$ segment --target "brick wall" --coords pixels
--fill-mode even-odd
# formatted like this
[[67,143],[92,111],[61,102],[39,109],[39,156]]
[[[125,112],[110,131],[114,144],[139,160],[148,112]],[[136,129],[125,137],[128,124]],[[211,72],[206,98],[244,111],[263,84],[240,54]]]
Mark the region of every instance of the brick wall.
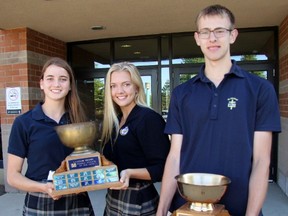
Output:
[[[39,99],[39,94],[32,94],[36,91],[30,91],[34,88],[39,89],[39,80],[42,66],[49,56],[57,56],[66,59],[66,44],[63,42],[43,34],[27,28],[21,28],[10,30],[0,31],[0,88],[2,92],[0,100],[1,123],[3,123],[3,119],[6,123],[12,123],[15,116],[7,116],[5,110],[5,96],[4,92],[6,87],[19,87],[23,88],[23,105],[22,110],[24,112],[32,108]],[[24,103],[25,99],[30,103]]]
[[280,83],[279,84],[279,100],[281,115],[281,121],[282,131],[279,136],[278,149],[278,180],[277,182],[286,195],[288,195],[288,166],[287,162],[288,150],[288,141],[287,143],[288,137],[288,17],[287,15],[279,27],[279,72],[280,70],[279,79]]
[[[4,164],[4,168],[6,167],[6,163],[8,140],[12,124],[17,115],[6,114],[6,87],[20,87],[21,93],[22,113],[23,113],[33,108],[37,102],[41,101],[41,92],[39,86],[40,77],[42,66],[49,57],[56,56],[66,59],[66,43],[28,28],[17,28],[19,29],[4,30],[0,30],[0,109],[1,121],[2,143]],[[13,191],[6,183],[5,186],[6,191]]]
[[279,56],[279,65],[280,73],[279,80],[282,85],[280,85],[280,95],[280,102],[281,116],[287,118],[288,118],[288,91],[287,87],[288,75],[288,15],[281,24],[279,30],[279,51],[280,49]]

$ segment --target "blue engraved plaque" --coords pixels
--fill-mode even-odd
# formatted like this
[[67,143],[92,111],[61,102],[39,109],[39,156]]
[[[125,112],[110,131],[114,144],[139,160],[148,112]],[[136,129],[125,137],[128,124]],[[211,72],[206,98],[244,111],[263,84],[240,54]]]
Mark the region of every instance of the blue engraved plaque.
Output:
[[116,168],[107,168],[106,171],[106,176],[109,177],[118,177],[118,172]]
[[59,175],[54,175],[53,178],[53,182],[55,186],[55,190],[63,190],[67,189],[67,185],[66,176],[65,174],[61,174]]
[[94,170],[93,172],[94,184],[102,184],[106,182],[105,179],[105,170],[103,169],[97,169],[99,170]]
[[81,186],[83,186],[83,187],[92,185],[94,183],[91,181],[83,181],[85,182],[81,182]]
[[83,169],[83,168],[96,167],[100,165],[100,161],[98,156],[94,156],[92,157],[91,157],[71,159],[68,160],[68,170]]
[[79,178],[68,178],[68,183],[72,183],[79,182]]
[[65,175],[61,174],[63,175],[58,175],[60,174],[54,176],[54,180],[65,180],[66,179]]
[[69,178],[78,178],[78,173],[68,173],[67,176]]
[[80,172],[80,177],[92,176],[91,175],[91,171],[84,171]]
[[79,188],[80,186],[80,182],[69,182],[68,184],[69,188]]
[[57,180],[53,181],[55,182],[55,185],[62,185],[66,184],[66,180],[65,179],[63,180]]
[[56,185],[55,188],[57,190],[64,190],[68,189],[66,184],[64,185]]

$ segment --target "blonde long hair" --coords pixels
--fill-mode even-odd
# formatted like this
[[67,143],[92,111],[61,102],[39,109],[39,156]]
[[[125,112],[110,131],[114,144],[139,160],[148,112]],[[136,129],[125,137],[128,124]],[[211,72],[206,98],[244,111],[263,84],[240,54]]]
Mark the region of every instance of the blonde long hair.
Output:
[[143,85],[142,80],[140,74],[138,70],[132,63],[126,62],[119,62],[121,63],[116,63],[111,66],[106,76],[105,90],[104,115],[102,133],[101,139],[103,147],[110,139],[112,142],[112,135],[115,129],[115,139],[117,138],[119,130],[120,129],[119,124],[118,115],[121,114],[121,110],[119,106],[112,100],[111,93],[111,74],[115,72],[124,71],[128,72],[131,77],[131,81],[136,87],[138,91],[134,99],[136,104],[144,107],[148,107],[145,101],[145,94]]

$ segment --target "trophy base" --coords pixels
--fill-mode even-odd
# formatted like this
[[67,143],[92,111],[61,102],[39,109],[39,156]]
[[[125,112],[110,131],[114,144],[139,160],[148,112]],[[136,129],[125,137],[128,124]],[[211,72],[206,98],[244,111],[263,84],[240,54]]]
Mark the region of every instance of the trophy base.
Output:
[[101,157],[99,152],[94,151],[94,153],[80,154],[72,154],[66,157],[66,164],[67,170],[84,169],[84,168],[95,167],[101,166]]
[[192,205],[188,202],[187,202],[173,213],[173,216],[204,216],[202,215],[211,216],[230,216],[230,215],[227,210],[226,211],[224,205],[218,204],[213,204],[213,210],[205,211],[198,211],[190,209],[190,205]]
[[99,190],[112,187],[120,187],[123,183],[119,182],[118,170],[116,165],[111,165],[107,166],[104,166],[89,168],[72,170],[60,173],[55,173],[53,176],[53,180],[54,188],[53,195],[62,195],[85,192],[86,191]]

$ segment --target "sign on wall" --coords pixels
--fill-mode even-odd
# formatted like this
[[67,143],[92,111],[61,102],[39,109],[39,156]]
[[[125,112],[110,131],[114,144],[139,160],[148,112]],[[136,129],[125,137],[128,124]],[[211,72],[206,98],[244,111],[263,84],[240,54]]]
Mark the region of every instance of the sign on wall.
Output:
[[20,114],[21,112],[22,105],[21,102],[21,88],[19,87],[16,87],[12,88],[6,88],[6,113],[9,114]]

